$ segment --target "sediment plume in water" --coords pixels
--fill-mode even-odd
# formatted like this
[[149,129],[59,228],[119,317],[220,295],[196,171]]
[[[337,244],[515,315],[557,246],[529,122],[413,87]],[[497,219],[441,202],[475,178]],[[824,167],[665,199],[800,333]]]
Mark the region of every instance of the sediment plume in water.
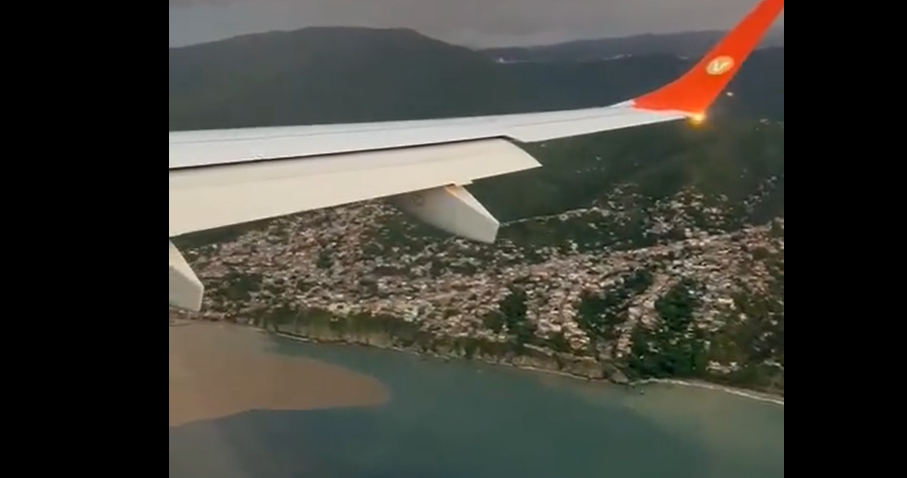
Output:
[[305,358],[282,356],[265,352],[269,338],[263,334],[247,328],[223,324],[189,323],[173,323],[169,328],[169,422],[171,427],[195,421],[219,418],[255,409],[282,410],[304,410],[343,407],[377,406],[389,400],[389,391],[377,380],[341,367]]

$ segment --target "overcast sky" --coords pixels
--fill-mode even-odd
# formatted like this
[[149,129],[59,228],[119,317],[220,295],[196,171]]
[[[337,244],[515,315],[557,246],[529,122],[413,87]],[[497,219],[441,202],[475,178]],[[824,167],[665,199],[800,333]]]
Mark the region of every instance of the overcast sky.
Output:
[[[756,0],[169,0],[169,45],[176,46],[216,40],[243,34],[275,30],[291,30],[311,26],[356,26],[413,28],[429,36],[453,43],[479,47],[543,44],[576,39],[699,30],[722,30],[730,27],[755,4]],[[782,15],[776,25],[784,24]]]

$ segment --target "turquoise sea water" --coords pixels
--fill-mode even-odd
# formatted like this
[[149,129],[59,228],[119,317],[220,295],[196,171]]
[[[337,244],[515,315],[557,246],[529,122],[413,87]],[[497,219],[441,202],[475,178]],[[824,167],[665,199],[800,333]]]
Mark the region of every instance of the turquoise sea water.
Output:
[[270,352],[309,357],[344,366],[377,378],[389,387],[393,397],[384,407],[293,412],[258,411],[170,429],[170,478],[278,478],[301,477],[336,478],[559,478],[585,477],[630,478],[771,478],[784,476],[784,408],[711,390],[665,385],[647,386],[643,395],[619,387],[466,362],[441,362],[383,350],[307,344],[277,339]]

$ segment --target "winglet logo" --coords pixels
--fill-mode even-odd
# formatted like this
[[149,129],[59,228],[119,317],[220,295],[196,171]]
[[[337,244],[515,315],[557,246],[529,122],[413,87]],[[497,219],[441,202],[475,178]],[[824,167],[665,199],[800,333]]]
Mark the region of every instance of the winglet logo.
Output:
[[709,75],[716,76],[724,74],[730,71],[735,65],[733,58],[726,56],[721,56],[712,60],[706,67],[706,71]]

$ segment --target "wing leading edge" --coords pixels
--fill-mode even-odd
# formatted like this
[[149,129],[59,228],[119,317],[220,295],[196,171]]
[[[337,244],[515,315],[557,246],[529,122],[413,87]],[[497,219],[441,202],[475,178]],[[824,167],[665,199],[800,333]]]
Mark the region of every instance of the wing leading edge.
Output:
[[[499,223],[462,187],[477,179],[538,167],[539,163],[512,142],[529,143],[690,118],[699,122],[783,9],[785,0],[761,0],[752,11],[685,75],[654,92],[608,107],[537,113],[415,121],[181,132],[169,133],[169,237],[192,232],[383,197],[418,218],[448,232],[484,242],[493,242]],[[200,307],[203,288],[171,242],[170,261],[170,305],[197,311]]]

